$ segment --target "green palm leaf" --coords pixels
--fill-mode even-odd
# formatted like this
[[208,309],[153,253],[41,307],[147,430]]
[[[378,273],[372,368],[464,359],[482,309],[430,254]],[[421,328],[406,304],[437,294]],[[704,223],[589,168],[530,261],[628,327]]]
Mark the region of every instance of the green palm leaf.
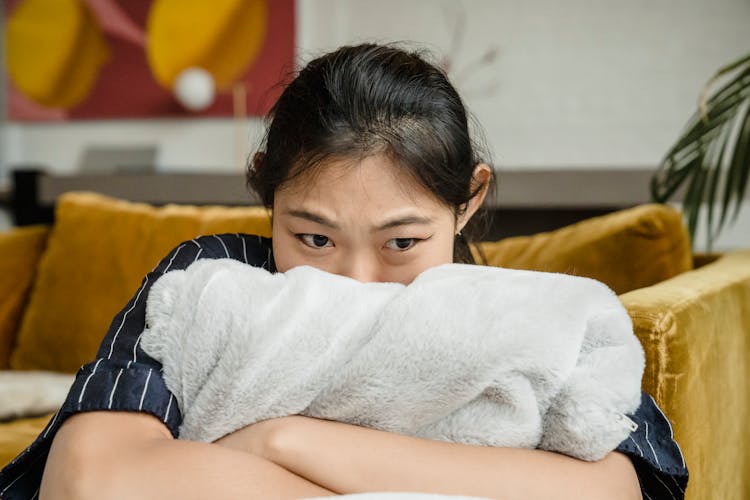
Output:
[[[732,221],[736,220],[750,177],[750,53],[742,58],[720,69],[705,86],[698,111],[689,119],[678,139],[665,156],[659,168],[651,179],[651,196],[654,201],[665,203],[684,186],[683,208],[691,237],[694,242],[701,207],[707,204],[707,248],[711,247],[723,228],[734,201]],[[716,79],[729,74],[735,75],[707,100],[709,88]],[[714,208],[715,203],[721,207],[717,214]]]

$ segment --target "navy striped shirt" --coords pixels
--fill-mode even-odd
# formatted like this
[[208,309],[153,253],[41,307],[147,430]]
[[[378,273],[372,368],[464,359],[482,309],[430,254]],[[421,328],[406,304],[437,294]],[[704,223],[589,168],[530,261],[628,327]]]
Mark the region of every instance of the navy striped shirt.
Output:
[[[248,234],[220,234],[201,237],[179,244],[147,275],[132,299],[114,318],[100,346],[95,360],[81,367],[64,403],[35,441],[0,472],[0,497],[4,500],[33,500],[38,497],[42,475],[53,438],[65,419],[78,412],[108,410],[147,412],[162,420],[176,439],[182,419],[180,409],[161,376],[161,365],[142,350],[139,344],[145,324],[146,298],[150,288],[159,277],[170,270],[184,269],[199,259],[231,258],[276,273],[270,239]],[[631,458],[639,479],[644,500],[683,499],[689,475],[680,449],[674,439],[670,423],[651,397],[644,393],[639,408],[631,418],[639,427],[616,449]]]

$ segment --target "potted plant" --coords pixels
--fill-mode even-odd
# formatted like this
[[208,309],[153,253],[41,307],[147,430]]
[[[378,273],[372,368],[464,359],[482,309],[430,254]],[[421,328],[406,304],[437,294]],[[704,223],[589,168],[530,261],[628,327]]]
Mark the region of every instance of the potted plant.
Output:
[[[663,203],[673,197],[678,190],[684,193],[683,210],[691,237],[694,243],[701,205],[706,204],[707,244],[708,251],[725,225],[729,211],[733,208],[732,223],[736,220],[750,177],[750,53],[721,68],[705,85],[699,103],[699,108],[689,120],[676,142],[669,151],[651,180],[651,195],[654,201]],[[708,99],[712,84],[721,77],[729,78],[725,84]],[[717,213],[715,206],[720,208]]]

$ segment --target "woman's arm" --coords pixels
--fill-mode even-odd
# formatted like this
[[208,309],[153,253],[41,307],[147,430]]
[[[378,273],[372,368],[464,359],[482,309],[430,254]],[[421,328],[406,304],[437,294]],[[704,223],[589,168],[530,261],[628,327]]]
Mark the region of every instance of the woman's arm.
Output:
[[213,444],[179,440],[174,440],[165,426],[155,418],[145,413],[101,412],[75,414],[66,421],[56,435],[46,464],[40,491],[40,499],[73,500],[137,498],[142,500],[171,498],[190,499],[291,499],[321,496],[333,496],[333,492],[310,482],[259,456],[226,448]]
[[407,491],[488,497],[506,500],[523,499],[641,499],[639,482],[630,460],[624,454],[612,453],[599,462],[587,462],[550,452],[536,450],[475,446],[416,438],[337,422],[295,416],[282,419],[267,450],[267,458],[281,466],[328,489],[344,493],[358,493],[370,491]]

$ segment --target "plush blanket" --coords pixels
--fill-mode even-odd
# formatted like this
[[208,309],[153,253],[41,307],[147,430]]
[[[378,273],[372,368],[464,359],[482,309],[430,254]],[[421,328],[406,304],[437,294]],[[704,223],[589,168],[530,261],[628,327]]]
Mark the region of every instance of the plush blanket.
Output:
[[170,271],[154,283],[147,300],[147,326],[140,343],[145,351],[163,364],[164,381],[175,396],[184,417],[179,438],[211,442],[242,427],[266,419],[296,414],[348,423],[430,439],[490,446],[542,448],[586,460],[599,460],[626,438],[633,424],[624,414],[633,412],[639,405],[644,356],[628,315],[614,293],[599,281],[567,275],[458,264],[449,264],[428,269],[407,286],[393,283],[363,283],[306,266],[275,274],[232,260],[199,260],[185,270]]

